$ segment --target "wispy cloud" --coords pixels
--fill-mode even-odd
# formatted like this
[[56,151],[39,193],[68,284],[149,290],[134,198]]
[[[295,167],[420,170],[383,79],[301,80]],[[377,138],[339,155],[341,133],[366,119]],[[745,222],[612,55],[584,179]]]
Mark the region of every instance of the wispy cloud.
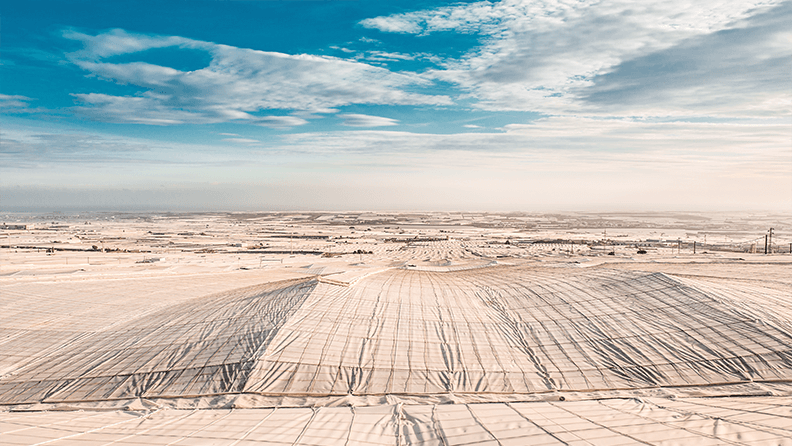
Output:
[[393,126],[398,124],[398,120],[384,117],[374,116],[362,114],[342,114],[338,116],[344,119],[343,125],[355,127],[370,127]]
[[28,102],[32,100],[31,98],[25,96],[17,95],[10,95],[0,94],[0,111],[5,113],[9,113],[26,111],[30,108]]
[[399,53],[393,52],[375,51],[371,51],[367,53],[366,58],[367,60],[380,61],[395,61],[414,60],[417,56],[410,54]]
[[333,45],[334,46],[330,46],[331,49],[334,49],[339,50],[345,53],[353,53],[356,51],[351,49],[350,49]]
[[263,117],[258,117],[250,121],[256,125],[273,128],[286,128],[298,126],[306,124],[308,121],[300,117],[294,116],[267,116]]
[[[82,104],[77,110],[92,119],[108,121],[166,125],[180,123],[205,123],[241,120],[276,127],[300,125],[299,118],[258,118],[251,113],[272,109],[312,112],[332,112],[334,107],[356,104],[444,105],[452,103],[447,96],[407,92],[407,88],[431,84],[428,80],[415,74],[394,72],[359,62],[327,57],[258,51],[173,36],[151,36],[128,33],[122,30],[115,30],[93,36],[68,30],[63,37],[83,42],[83,49],[69,54],[69,60],[92,75],[118,83],[141,87],[140,93],[132,96],[115,96],[102,93],[74,94]],[[206,51],[212,57],[209,66],[195,71],[184,71],[143,62],[117,63],[105,61],[110,56],[134,54],[152,48],[188,49]]]
[[672,47],[622,62],[607,73],[593,78],[593,86],[581,92],[581,99],[589,106],[629,114],[642,109],[677,115],[692,113],[733,116],[787,114],[792,113],[792,82],[789,77],[792,70],[792,33],[789,25],[792,21],[792,1],[737,22],[725,30],[685,39]]
[[[372,184],[381,186],[390,206],[414,203],[434,207],[468,207],[480,204],[509,208],[613,206],[620,202],[635,208],[676,208],[779,207],[789,202],[789,173],[792,169],[792,149],[788,144],[788,123],[783,119],[755,119],[748,122],[664,122],[636,119],[602,119],[567,117],[548,117],[529,124],[511,124],[496,132],[474,132],[454,134],[428,134],[368,129],[328,132],[292,133],[280,136],[278,144],[261,148],[249,137],[229,151],[227,145],[186,144],[92,134],[77,129],[48,134],[36,129],[4,129],[0,149],[0,183],[4,188],[49,185],[75,190],[75,186],[90,181],[94,190],[125,187],[135,191],[162,182],[170,184],[223,181],[244,192],[265,190],[272,177],[308,192],[299,205],[322,206],[326,199],[369,191]],[[246,202],[237,194],[231,194],[226,205]],[[305,164],[311,164],[310,180],[304,180]],[[407,201],[397,201],[410,191],[417,193]],[[165,191],[156,200],[166,199],[170,191]],[[371,205],[364,193],[360,203]]]
[[364,27],[377,29],[384,32],[406,33],[415,34],[421,31],[421,27],[417,20],[411,20],[401,15],[400,16],[390,17],[377,17],[366,19],[360,22]]
[[118,122],[155,125],[169,125],[185,123],[206,123],[222,121],[218,115],[225,115],[225,120],[231,120],[235,110],[217,110],[211,116],[198,111],[191,111],[172,107],[165,103],[167,96],[147,92],[139,96],[117,96],[100,93],[78,94],[72,95],[82,104],[75,109],[82,115],[98,121]]
[[515,15],[524,15],[527,9],[539,10],[543,7],[548,7],[550,3],[554,3],[557,8],[558,2],[530,2],[539,6],[531,6],[526,3],[508,1],[496,3],[485,1],[461,5],[442,7],[431,10],[417,11],[387,16],[376,17],[363,20],[359,23],[365,27],[387,32],[413,34],[428,34],[432,32],[447,31],[452,31],[460,33],[487,32],[496,31],[500,23]]
[[[719,111],[743,109],[759,95],[762,99],[751,107],[756,113],[786,110],[789,94],[782,102],[763,99],[789,88],[780,73],[788,72],[788,62],[792,56],[792,46],[780,43],[789,41],[788,23],[792,18],[789,2],[729,0],[717,3],[676,0],[638,3],[624,0],[540,1],[505,0],[500,2],[479,2],[373,18],[360,22],[363,26],[385,32],[424,34],[449,31],[483,35],[482,44],[458,60],[446,60],[441,69],[431,72],[434,78],[458,84],[474,101],[474,106],[490,110],[522,110],[552,113],[589,113],[655,115],[678,113],[681,108],[718,102]],[[619,102],[622,97],[643,105],[628,110]],[[735,89],[738,77],[747,81]],[[675,107],[675,101],[681,97],[685,103]],[[652,90],[662,90],[661,95],[651,96]],[[718,100],[725,94],[735,101]],[[726,85],[718,92],[721,79]],[[735,68],[739,74],[729,74]]]
[[[91,175],[111,178],[115,175],[135,176],[138,172],[131,166],[138,165],[143,166],[160,165],[165,172],[175,166],[218,166],[251,162],[246,150],[259,150],[258,140],[251,138],[224,138],[223,142],[236,144],[235,152],[228,150],[228,144],[219,143],[207,144],[167,141],[114,135],[56,124],[49,125],[44,129],[13,124],[5,127],[0,135],[0,171],[6,170],[7,176],[1,180],[8,181],[13,173],[18,182],[28,184],[37,180],[48,182],[44,177],[24,179],[30,168],[43,169],[49,172],[57,172],[57,177],[64,178],[72,175],[79,179],[77,165],[96,170]],[[278,149],[274,148],[269,153],[276,153]]]
[[754,167],[751,174],[761,175],[771,164],[781,170],[792,169],[792,149],[788,144],[788,123],[783,119],[757,119],[746,122],[669,122],[634,119],[604,119],[569,117],[547,117],[528,124],[513,124],[505,126],[501,132],[477,132],[450,134],[422,134],[407,132],[376,130],[323,133],[302,133],[283,136],[284,143],[291,151],[318,153],[388,153],[392,154],[429,153],[452,151],[478,152],[483,154],[506,153],[547,156],[551,153],[592,161],[598,159],[604,161],[602,165],[592,162],[587,165],[591,168],[610,168],[627,163],[641,162],[643,168],[694,159],[702,161],[694,168],[722,169],[736,160],[752,160]]
[[127,138],[115,137],[93,133],[76,131],[60,132],[56,133],[44,132],[38,129],[28,129],[22,130],[5,128],[0,136],[2,143],[0,147],[0,164],[7,168],[27,168],[40,166],[44,164],[69,164],[75,162],[95,165],[99,165],[114,160],[129,160],[151,150],[151,145]]

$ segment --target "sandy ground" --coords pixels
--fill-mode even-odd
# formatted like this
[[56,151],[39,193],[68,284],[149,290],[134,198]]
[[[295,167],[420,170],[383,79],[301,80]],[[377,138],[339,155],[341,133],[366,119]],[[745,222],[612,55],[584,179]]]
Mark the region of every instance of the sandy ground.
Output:
[[[605,216],[590,214],[362,213],[272,213],[268,214],[154,215],[110,214],[74,215],[6,215],[0,242],[0,444],[14,444],[502,444],[792,444],[792,263],[789,216],[765,215],[626,214]],[[769,227],[774,228],[768,254],[763,253]]]

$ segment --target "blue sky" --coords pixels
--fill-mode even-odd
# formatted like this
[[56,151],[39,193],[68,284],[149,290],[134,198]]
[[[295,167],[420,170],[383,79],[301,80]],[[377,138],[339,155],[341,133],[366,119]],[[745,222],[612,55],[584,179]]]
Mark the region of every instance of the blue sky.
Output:
[[599,210],[792,210],[792,31],[792,1],[637,2],[609,0],[562,0],[479,2],[396,1],[83,1],[0,0],[0,114],[0,206],[5,210],[43,209],[218,210],[328,209]]

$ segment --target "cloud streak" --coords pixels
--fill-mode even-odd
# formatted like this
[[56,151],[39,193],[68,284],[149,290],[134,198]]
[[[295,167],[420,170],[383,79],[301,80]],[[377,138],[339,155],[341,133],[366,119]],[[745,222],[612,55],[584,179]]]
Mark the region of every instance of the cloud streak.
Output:
[[37,113],[48,111],[40,107],[31,107],[29,103],[35,99],[21,95],[12,95],[0,94],[0,113],[14,114]]
[[24,96],[18,95],[10,95],[0,94],[0,110],[6,111],[18,109],[24,109],[29,106],[27,102],[31,100],[30,98]]
[[252,119],[251,122],[256,125],[273,128],[287,128],[304,125],[308,123],[308,121],[302,118],[294,116],[266,116]]
[[[423,35],[440,32],[473,33],[482,35],[482,44],[458,60],[446,60],[440,69],[428,73],[432,78],[457,84],[479,108],[495,111],[536,111],[554,114],[581,113],[594,114],[661,115],[678,113],[686,106],[716,109],[730,113],[746,109],[745,105],[758,95],[764,98],[788,89],[789,83],[780,74],[786,70],[792,53],[787,25],[792,18],[789,2],[728,0],[716,3],[673,0],[662,2],[635,2],[623,0],[539,1],[505,0],[497,3],[480,2],[373,18],[361,21],[362,26],[382,31]],[[771,113],[785,110],[777,101],[763,100],[750,107],[757,113]],[[747,82],[720,100],[724,90],[736,86],[740,77]],[[692,94],[700,101],[687,100],[678,107],[676,100]],[[740,76],[722,75],[737,68]],[[622,97],[632,103],[629,109],[621,104]],[[663,92],[652,97],[651,92],[658,90]]]
[[344,120],[342,125],[354,127],[371,127],[394,126],[398,124],[398,120],[384,117],[374,116],[362,114],[342,114],[338,116]]
[[[139,93],[132,96],[117,96],[100,93],[74,94],[81,104],[76,110],[94,120],[162,125],[185,123],[211,123],[238,120],[278,128],[304,124],[302,119],[277,116],[262,118],[252,113],[269,110],[290,110],[299,112],[332,113],[338,107],[355,104],[418,105],[447,105],[452,103],[447,96],[408,92],[407,89],[429,85],[430,81],[412,73],[398,73],[359,62],[320,56],[286,54],[253,50],[171,36],[150,36],[128,33],[122,30],[115,30],[93,36],[72,31],[64,33],[64,37],[82,42],[84,49],[68,54],[69,60],[93,76],[117,83],[141,87]],[[208,67],[192,71],[184,71],[140,61],[121,63],[105,60],[111,56],[132,55],[152,48],[166,48],[175,51],[187,49],[204,51],[212,57]]]
[[740,21],[728,29],[687,39],[670,48],[626,61],[616,66],[608,73],[594,78],[592,87],[585,90],[582,100],[589,105],[627,113],[654,107],[671,114],[698,113],[712,115],[748,115],[771,116],[777,113],[790,114],[792,103],[790,74],[792,70],[792,33],[788,24],[792,21],[792,1]]
[[[243,141],[233,152],[224,145],[198,146],[76,133],[49,134],[14,131],[3,135],[5,153],[0,153],[0,171],[8,203],[19,206],[32,203],[26,190],[40,188],[41,197],[58,195],[47,187],[78,195],[71,202],[79,204],[79,195],[126,189],[129,195],[142,190],[160,190],[151,194],[150,204],[184,205],[172,199],[174,193],[203,190],[211,182],[225,183],[229,189],[227,200],[211,205],[223,208],[252,205],[254,197],[279,197],[279,206],[293,207],[350,207],[349,196],[360,197],[360,206],[372,206],[370,191],[377,186],[379,205],[389,207],[472,208],[482,206],[500,209],[596,208],[622,206],[636,209],[728,209],[745,206],[777,208],[789,202],[788,173],[792,168],[792,150],[787,146],[787,122],[762,120],[749,123],[649,122],[641,120],[591,119],[549,117],[530,124],[511,124],[498,133],[426,134],[379,130],[363,130],[283,135],[277,147],[258,148]],[[278,194],[267,193],[274,184],[285,191]],[[292,189],[305,192],[297,201]],[[108,203],[123,202],[120,197]]]

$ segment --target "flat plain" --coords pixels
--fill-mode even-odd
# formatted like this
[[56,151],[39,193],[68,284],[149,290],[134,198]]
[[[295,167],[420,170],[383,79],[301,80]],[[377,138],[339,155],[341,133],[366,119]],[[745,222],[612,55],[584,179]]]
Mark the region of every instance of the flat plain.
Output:
[[792,445],[792,221],[788,214],[595,213],[284,212],[278,213],[148,214],[121,213],[6,215],[0,234],[0,443],[11,445],[45,444],[281,444],[285,445],[388,444],[464,445],[471,444],[741,444]]

